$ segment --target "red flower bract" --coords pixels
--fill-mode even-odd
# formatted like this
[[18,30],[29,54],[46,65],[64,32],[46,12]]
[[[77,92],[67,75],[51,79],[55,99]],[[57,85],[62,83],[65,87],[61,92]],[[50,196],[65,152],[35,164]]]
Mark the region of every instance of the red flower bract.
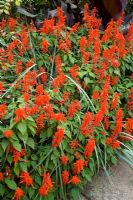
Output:
[[57,132],[55,132],[54,137],[52,141],[52,147],[54,148],[59,146],[64,136],[64,129],[58,128]]
[[26,185],[26,187],[29,186],[27,187],[32,186],[33,186],[33,180],[31,176],[30,176],[28,172],[22,172],[20,176],[20,183],[22,183]]
[[16,188],[15,193],[13,199],[18,200],[20,200],[23,196],[24,198],[24,192],[21,188],[17,187],[17,190]]

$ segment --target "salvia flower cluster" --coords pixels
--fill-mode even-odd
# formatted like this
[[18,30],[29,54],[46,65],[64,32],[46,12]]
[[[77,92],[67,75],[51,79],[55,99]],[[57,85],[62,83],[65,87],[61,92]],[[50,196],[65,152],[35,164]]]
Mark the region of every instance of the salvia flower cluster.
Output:
[[128,145],[132,145],[133,121],[132,110],[133,112],[133,75],[131,71],[130,61],[132,58],[133,30],[130,26],[127,36],[123,36],[120,27],[122,20],[121,16],[117,22],[110,21],[105,31],[100,31],[101,24],[101,20],[96,18],[96,12],[95,8],[89,15],[89,7],[87,3],[84,8],[83,24],[77,23],[71,28],[67,28],[65,24],[65,17],[60,7],[57,11],[57,19],[52,18],[45,20],[41,29],[37,31],[32,23],[27,25],[18,20],[10,18],[0,22],[0,131],[0,198],[4,200],[13,199],[17,200],[24,199],[58,199],[68,199],[73,198],[78,195],[77,190],[82,188],[85,183],[91,180],[91,178],[100,167],[106,169],[111,163],[115,164],[117,160],[117,155],[121,153]]

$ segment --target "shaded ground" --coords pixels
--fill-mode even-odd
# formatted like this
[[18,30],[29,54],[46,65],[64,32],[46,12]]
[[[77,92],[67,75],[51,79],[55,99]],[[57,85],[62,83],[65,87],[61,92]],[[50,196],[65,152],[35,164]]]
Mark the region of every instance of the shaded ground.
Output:
[[108,179],[104,172],[100,172],[99,176],[98,177],[94,177],[93,183],[87,185],[84,191],[83,192],[82,200],[133,200],[133,171],[126,163],[122,162],[120,162],[118,166],[112,167],[111,171],[110,172],[110,178]]

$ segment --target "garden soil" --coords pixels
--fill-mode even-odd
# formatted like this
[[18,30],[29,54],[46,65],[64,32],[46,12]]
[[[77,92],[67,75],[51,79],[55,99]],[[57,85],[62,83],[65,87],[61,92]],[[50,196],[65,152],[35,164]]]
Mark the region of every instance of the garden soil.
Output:
[[112,167],[109,173],[110,175],[111,176],[107,177],[104,172],[100,172],[100,174],[99,175],[94,177],[94,179],[92,183],[86,186],[81,199],[84,200],[133,200],[133,169],[130,168],[127,164],[123,162],[119,162],[119,165]]

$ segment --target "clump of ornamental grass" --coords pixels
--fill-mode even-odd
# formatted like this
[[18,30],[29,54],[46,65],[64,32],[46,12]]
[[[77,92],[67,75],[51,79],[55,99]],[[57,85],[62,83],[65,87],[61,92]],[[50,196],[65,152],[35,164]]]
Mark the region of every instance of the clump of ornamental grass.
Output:
[[48,200],[57,199],[78,199],[80,195],[79,192],[87,181],[91,181],[92,176],[98,172],[99,168],[103,168],[106,172],[110,164],[116,164],[118,156],[125,159],[129,164],[133,164],[131,160],[133,132],[133,118],[132,114],[133,108],[133,75],[131,71],[132,49],[132,23],[129,29],[127,36],[125,38],[120,29],[122,21],[121,16],[115,23],[112,19],[104,32],[100,32],[101,20],[96,18],[96,12],[95,8],[90,16],[87,3],[84,8],[84,22],[81,26],[78,22],[71,28],[65,27],[65,16],[60,8],[57,9],[58,20],[52,19],[44,20],[43,27],[37,31],[33,24],[26,25],[20,21],[10,18],[0,22],[0,117],[0,196],[3,200],[14,199],[18,200],[23,199],[32,199],[37,200],[44,199]]

